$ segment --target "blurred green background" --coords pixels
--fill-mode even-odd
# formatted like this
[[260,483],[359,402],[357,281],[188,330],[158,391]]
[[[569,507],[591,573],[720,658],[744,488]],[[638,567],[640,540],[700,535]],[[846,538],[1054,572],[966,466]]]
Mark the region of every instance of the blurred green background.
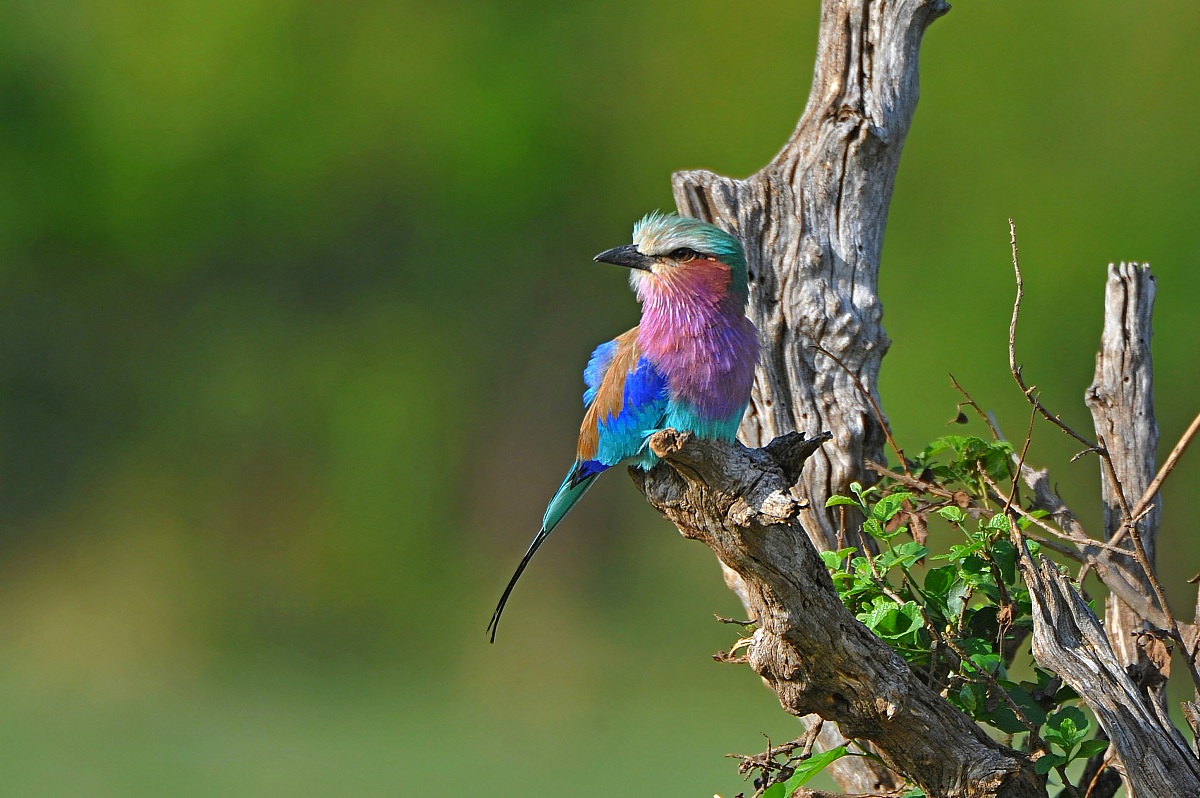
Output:
[[[637,318],[623,275],[589,261],[596,251],[628,241],[631,222],[650,209],[671,207],[670,172],[699,166],[742,177],[769,160],[790,133],[810,87],[817,2],[363,2],[336,4],[282,0],[10,2],[0,29],[0,425],[0,781],[4,794],[38,796],[732,795],[744,786],[724,754],[794,737],[797,729],[750,672],[708,659],[735,638],[711,616],[739,614],[707,549],[680,539],[617,473],[598,487],[549,544],[515,594],[497,645],[487,646],[483,626],[571,456],[587,353]],[[1005,340],[1012,293],[1006,218],[1017,217],[1028,291],[1019,352],[1047,404],[1083,429],[1108,260],[1150,260],[1159,278],[1155,351],[1164,449],[1182,432],[1198,405],[1196,296],[1200,5],[961,0],[926,36],[921,102],[900,171],[884,254],[882,288],[892,345],[880,389],[901,444],[913,448],[944,432],[956,401],[950,371],[1017,437],[1028,411],[1007,373]],[[1200,471],[1194,456],[1166,488],[1165,576],[1179,612],[1189,615],[1196,536],[1183,506]],[[1069,465],[1070,440],[1041,426],[1032,455],[1094,530],[1098,525],[1095,460]]]

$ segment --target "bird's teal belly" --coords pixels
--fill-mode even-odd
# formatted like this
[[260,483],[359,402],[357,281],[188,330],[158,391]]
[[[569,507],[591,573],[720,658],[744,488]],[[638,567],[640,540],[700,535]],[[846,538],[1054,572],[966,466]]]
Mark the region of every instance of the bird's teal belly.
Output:
[[[659,429],[671,428],[680,431],[690,432],[702,438],[709,439],[731,441],[735,439],[737,431],[745,412],[746,406],[739,408],[735,414],[722,418],[712,418],[704,416],[691,403],[671,401]],[[659,459],[645,446],[628,463],[646,469],[656,464]],[[647,430],[652,433],[658,430]]]

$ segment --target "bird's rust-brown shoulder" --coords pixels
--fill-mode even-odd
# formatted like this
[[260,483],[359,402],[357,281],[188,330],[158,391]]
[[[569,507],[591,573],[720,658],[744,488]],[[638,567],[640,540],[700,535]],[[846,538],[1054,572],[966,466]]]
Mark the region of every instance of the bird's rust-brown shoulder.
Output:
[[596,456],[599,445],[599,427],[601,423],[620,413],[624,406],[625,383],[629,375],[635,370],[641,353],[637,341],[639,328],[635,327],[613,339],[616,346],[607,368],[596,390],[594,399],[587,409],[581,427],[577,450],[577,459],[581,461],[591,460]]

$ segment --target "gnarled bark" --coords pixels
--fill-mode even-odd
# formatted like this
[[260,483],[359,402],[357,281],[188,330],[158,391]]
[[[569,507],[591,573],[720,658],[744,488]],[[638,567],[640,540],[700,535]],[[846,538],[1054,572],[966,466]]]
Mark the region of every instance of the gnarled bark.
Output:
[[[1125,525],[1125,511],[1140,499],[1154,476],[1159,432],[1154,411],[1153,371],[1150,345],[1154,299],[1156,291],[1154,277],[1147,265],[1121,263],[1109,266],[1105,297],[1105,320],[1094,378],[1085,395],[1097,433],[1112,464],[1112,474],[1105,467],[1101,474],[1106,539],[1112,539]],[[1146,646],[1162,647],[1148,627],[1147,618],[1114,594],[1106,600],[1105,627],[1118,660],[1152,700],[1161,718],[1167,716],[1165,687],[1167,674],[1160,671],[1154,660],[1163,660],[1162,653],[1153,658],[1147,655]],[[1153,564],[1162,505],[1157,495],[1137,528],[1149,559]],[[1135,577],[1143,595],[1153,596],[1149,581],[1134,560],[1132,541],[1126,537],[1121,545],[1130,550],[1130,556],[1112,555]]]
[[[945,0],[905,0],[883,3],[866,0],[826,0],[823,4],[814,76],[807,106],[791,138],[775,158],[754,176],[739,181],[702,170],[674,174],[675,202],[682,213],[716,223],[739,236],[746,248],[750,273],[749,315],[759,329],[763,350],[749,410],[740,428],[740,440],[758,447],[790,431],[831,431],[834,440],[811,458],[799,480],[798,493],[810,500],[800,511],[803,530],[822,549],[838,546],[838,526],[823,504],[829,495],[846,491],[851,481],[874,482],[863,460],[883,461],[884,432],[856,380],[874,395],[881,361],[888,347],[877,288],[877,277],[889,204],[902,149],[918,99],[918,65],[921,40],[929,24],[950,9]],[[868,759],[839,760],[830,768],[843,788],[857,793],[899,787],[900,781]],[[745,604],[746,588],[726,569],[726,582]],[[843,741],[828,723],[820,742],[829,748]]]
[[1036,564],[1018,539],[1021,573],[1030,590],[1034,618],[1033,651],[1038,663],[1062,677],[1090,706],[1107,735],[1134,795],[1140,798],[1171,798],[1200,795],[1200,764],[1170,720],[1161,718],[1145,695],[1127,674],[1124,665],[1118,660],[1103,629],[1078,592],[1051,562],[1042,557]]
[[789,474],[822,443],[793,432],[760,450],[705,440],[667,429],[653,436],[649,445],[664,461],[649,473],[631,469],[632,476],[651,504],[675,524],[684,536],[703,541],[745,585],[748,607],[758,626],[747,649],[748,662],[776,694],[785,710],[799,717],[814,713],[837,723],[846,735],[871,741],[888,764],[911,777],[930,795],[968,798],[1045,796],[1044,785],[1027,756],[1001,745],[924,683],[890,647],[858,622],[840,600],[818,552],[805,535],[801,519],[808,502],[794,495]]

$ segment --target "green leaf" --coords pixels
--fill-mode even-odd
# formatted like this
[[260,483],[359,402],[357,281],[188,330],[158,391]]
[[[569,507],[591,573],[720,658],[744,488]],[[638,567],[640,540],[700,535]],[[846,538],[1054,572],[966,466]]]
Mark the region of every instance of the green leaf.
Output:
[[996,675],[1004,676],[1001,657],[998,653],[989,651],[989,652],[974,654],[969,657],[970,662],[980,671]]
[[1030,722],[1037,726],[1041,726],[1045,721],[1047,713],[1032,697],[1030,693],[1022,686],[1008,684],[1004,686],[1010,696]]
[[861,506],[859,501],[849,497],[840,495],[833,495],[826,500],[825,507],[827,508],[840,505],[849,505],[858,507]]
[[844,548],[836,551],[820,551],[819,553],[827,569],[832,570],[839,570],[845,561],[856,549],[850,548]]
[[993,480],[1001,480],[1009,478],[1012,474],[1010,457],[1012,450],[1011,444],[1007,442],[996,442],[988,445],[986,452],[982,458],[986,470]]
[[882,522],[886,522],[890,520],[902,510],[903,502],[909,499],[914,495],[910,492],[898,491],[882,498],[874,506],[871,511],[872,517]]
[[974,637],[969,637],[958,640],[958,646],[961,651],[969,657],[976,655],[988,654],[993,652],[993,645],[991,641],[982,638]]
[[997,729],[1008,734],[1014,734],[1024,732],[1028,730],[1006,703],[1000,702],[994,710],[981,715],[982,719]]
[[967,439],[963,436],[949,435],[935,440],[928,445],[922,455],[931,456],[949,450],[957,451],[961,449]]
[[953,565],[949,565],[927,571],[924,581],[924,592],[929,596],[934,596],[943,598],[947,597],[957,577],[957,570]]
[[983,528],[990,530],[990,531],[1005,532],[1009,531],[1009,522],[1008,517],[1000,513],[997,513],[986,520],[983,524]]
[[970,586],[962,580],[958,580],[952,587],[950,592],[947,597],[947,609],[952,619],[955,619],[961,616],[971,592]]
[[909,541],[882,553],[876,559],[876,566],[886,571],[897,566],[908,568],[913,566],[921,559],[928,555],[928,549],[915,541]]
[[973,554],[963,558],[961,567],[964,580],[974,586],[994,584],[991,569],[987,562],[979,556]]
[[907,558],[911,557],[915,560],[919,560],[928,555],[929,549],[915,541],[909,541],[894,547],[894,550],[903,557]]
[[1035,772],[1043,775],[1048,773],[1057,766],[1066,763],[1065,757],[1055,754],[1045,754],[1035,762]]
[[962,523],[967,517],[965,512],[957,506],[947,506],[937,509],[937,514],[952,523]]
[[1008,540],[998,540],[993,546],[991,553],[993,559],[1001,573],[1002,578],[1005,583],[1011,585],[1016,583],[1016,549]]
[[811,757],[795,764],[793,773],[784,784],[785,792],[781,794],[788,797],[797,789],[802,786],[831,763],[847,755],[846,747],[842,745]]
[[864,489],[860,483],[856,482],[851,482],[850,487],[851,492],[860,500],[860,504],[865,505],[866,497],[876,492],[878,492],[879,488],[874,486]]
[[1076,758],[1086,759],[1103,752],[1108,748],[1109,742],[1105,740],[1095,739],[1091,740],[1087,740],[1081,743],[1075,757]]
[[924,622],[920,606],[911,601],[899,606],[886,597],[877,598],[873,608],[857,616],[860,621],[880,637],[889,640],[896,640],[906,637],[924,626]]
[[982,542],[978,541],[968,545],[962,545],[960,544],[952,545],[948,554],[936,557],[933,559],[944,559],[953,562],[958,562],[982,548]]
[[1080,742],[1086,738],[1090,724],[1087,718],[1081,710],[1075,707],[1064,707],[1051,715],[1047,720],[1047,731],[1044,737],[1049,741],[1059,742],[1063,748],[1068,748]]
[[981,697],[977,691],[975,685],[969,683],[965,683],[956,691],[952,691],[948,697],[953,703],[973,718]]
[[1030,511],[1018,518],[1017,523],[1020,530],[1024,530],[1033,524],[1032,519],[1038,519],[1046,517],[1050,515],[1048,511],[1041,509],[1038,509]]

